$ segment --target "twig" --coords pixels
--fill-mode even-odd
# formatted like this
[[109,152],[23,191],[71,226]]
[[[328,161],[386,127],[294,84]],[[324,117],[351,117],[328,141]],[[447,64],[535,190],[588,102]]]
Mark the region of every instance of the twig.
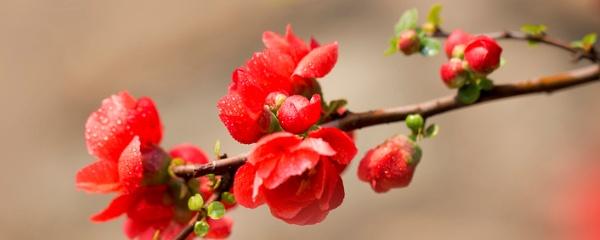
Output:
[[[432,100],[417,104],[393,108],[376,110],[359,113],[352,113],[347,115],[342,118],[329,122],[323,125],[329,127],[336,127],[342,130],[349,131],[371,126],[388,123],[402,121],[410,114],[420,114],[424,117],[431,117],[438,114],[495,100],[528,94],[539,93],[549,93],[587,83],[600,79],[600,66],[593,65],[562,73],[530,80],[519,81],[515,83],[496,85],[491,91],[483,91],[480,98],[475,103],[469,104],[464,104],[456,99],[456,95],[448,96]],[[242,154],[235,157],[219,160],[208,164],[180,166],[174,169],[175,174],[181,177],[198,177],[210,173],[218,173],[232,170],[242,165],[246,160],[246,154]]]

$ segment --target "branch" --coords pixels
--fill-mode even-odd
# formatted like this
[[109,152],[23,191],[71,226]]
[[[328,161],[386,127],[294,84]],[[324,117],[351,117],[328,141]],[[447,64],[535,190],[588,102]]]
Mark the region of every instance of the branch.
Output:
[[[417,104],[385,109],[374,110],[360,113],[351,113],[339,119],[324,124],[323,126],[330,127],[336,127],[343,130],[348,131],[381,124],[403,121],[409,114],[420,114],[425,118],[450,111],[483,103],[490,101],[528,94],[539,93],[550,93],[559,90],[565,89],[594,81],[600,79],[600,65],[593,65],[561,73],[529,80],[525,80],[514,83],[508,84],[495,85],[493,89],[488,91],[482,91],[480,98],[475,103],[469,104],[464,104],[457,100],[455,95],[448,96],[432,100]],[[180,166],[174,169],[174,173],[179,176],[184,178],[197,177],[210,173],[220,173],[230,171],[242,165],[246,160],[246,153],[235,157],[224,159],[201,165],[190,165]]]

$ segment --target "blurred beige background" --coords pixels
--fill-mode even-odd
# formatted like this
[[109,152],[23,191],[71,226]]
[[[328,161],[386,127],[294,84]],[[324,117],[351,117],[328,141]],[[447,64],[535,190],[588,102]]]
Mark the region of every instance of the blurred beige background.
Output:
[[[327,98],[347,97],[353,111],[412,103],[451,93],[439,80],[438,67],[445,60],[441,56],[429,59],[421,57],[382,56],[393,26],[402,11],[414,6],[425,12],[434,1],[302,1],[298,0],[224,1],[138,1],[15,0],[0,2],[0,134],[1,164],[0,239],[122,239],[121,220],[103,224],[92,224],[87,217],[108,204],[109,196],[89,195],[75,190],[74,177],[76,170],[94,160],[86,152],[83,137],[83,126],[88,114],[99,106],[101,99],[125,88],[137,96],[151,96],[157,103],[165,128],[164,147],[183,142],[193,142],[208,150],[216,139],[222,139],[224,151],[236,153],[249,149],[232,141],[216,116],[215,102],[226,90],[232,70],[261,48],[261,33],[265,30],[283,32],[286,23],[292,23],[297,33],[305,39],[314,34],[321,42],[340,41],[340,58],[333,72],[321,81]],[[411,187],[379,196],[355,177],[358,158],[344,176],[346,191],[345,203],[319,225],[304,227],[288,225],[270,216],[265,206],[254,211],[239,207],[231,213],[235,220],[233,239],[553,239],[560,235],[560,228],[549,217],[549,203],[556,194],[555,185],[578,158],[572,157],[600,140],[600,82],[547,96],[537,95],[502,101],[453,112],[430,119],[443,127],[438,138],[423,143],[424,156]],[[551,34],[564,39],[575,39],[590,31],[600,32],[600,4],[591,0],[476,1],[442,0],[445,29],[460,27],[472,33],[517,28],[524,23],[543,23],[549,26]],[[543,46],[529,48],[524,43],[502,42],[508,64],[491,76],[501,83],[574,68],[566,53]],[[357,142],[362,153],[395,132],[406,132],[403,123],[369,128],[359,132]]]

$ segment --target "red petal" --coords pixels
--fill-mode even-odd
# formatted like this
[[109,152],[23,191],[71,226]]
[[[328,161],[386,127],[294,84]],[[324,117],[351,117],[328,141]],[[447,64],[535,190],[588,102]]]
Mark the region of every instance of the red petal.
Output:
[[218,220],[210,219],[210,217],[207,221],[210,227],[209,231],[205,236],[205,238],[209,238],[220,239],[227,238],[231,233],[232,226],[234,221],[230,218],[228,217],[224,217]]
[[255,53],[251,59],[246,63],[247,73],[250,74],[249,78],[253,83],[251,84],[256,84],[264,90],[264,94],[257,96],[250,96],[264,101],[268,93],[277,91],[284,92],[290,92],[291,86],[290,77],[295,67],[295,63],[291,57],[279,51],[269,49],[265,49],[264,51]]
[[311,37],[310,44],[310,48],[311,50],[316,48],[320,47],[320,44],[315,38]]
[[335,65],[337,61],[338,51],[338,46],[337,42],[334,42],[314,49],[307,54],[297,65],[293,75],[298,76],[304,78],[320,78],[324,76],[330,72]]
[[354,158],[357,153],[357,149],[352,139],[346,134],[340,130],[336,128],[321,128],[317,130],[309,133],[309,137],[316,138],[321,138],[330,145],[336,151],[336,155],[332,157],[336,162],[342,165],[347,165]]
[[224,125],[226,126],[233,138],[242,143],[248,144],[256,142],[265,133],[265,129],[261,126],[260,121],[261,115],[257,112],[253,112],[245,106],[241,97],[235,92],[231,92],[220,99],[217,105],[219,112],[219,116]]
[[235,175],[233,186],[233,191],[236,201],[241,205],[248,208],[255,208],[263,204],[264,200],[261,193],[257,195],[256,199],[253,198],[253,189],[254,181],[256,173],[254,167],[250,164],[243,164],[237,171]]
[[121,153],[135,135],[139,135],[142,145],[154,145],[160,142],[162,135],[162,126],[155,105],[151,99],[147,98],[140,98],[137,102],[128,92],[122,92],[103,100],[102,105],[97,111],[91,114],[86,123],[86,143],[90,154],[94,155],[101,159],[108,160],[117,161]]
[[288,155],[284,155],[280,160],[275,170],[269,177],[265,179],[263,184],[265,188],[272,189],[277,187],[289,178],[293,176],[297,176],[302,174],[307,170],[315,167],[319,161],[320,155],[314,151],[306,150],[298,150]]
[[321,100],[320,95],[314,94],[310,101],[302,95],[294,95],[287,98],[286,99],[278,111],[277,115],[283,129],[292,133],[299,134],[306,131],[320,119],[321,107]]
[[325,219],[329,212],[330,211],[324,211],[319,208],[317,203],[315,202],[304,208],[295,216],[291,218],[287,219],[282,219],[286,222],[290,224],[303,225],[310,225],[314,224],[319,223]]
[[320,138],[316,138],[308,137],[310,138],[306,138],[295,148],[298,149],[308,149],[313,151],[323,156],[332,156],[336,154],[336,152],[331,146],[329,143]]
[[136,221],[130,218],[127,218],[124,223],[124,231],[127,236],[129,239],[133,239],[137,237],[151,228],[151,224],[147,222],[141,221]]
[[111,161],[98,161],[85,167],[78,172],[76,176],[76,186],[80,189],[88,192],[95,193],[102,193],[115,192],[120,188],[118,172],[116,163]]
[[142,157],[139,138],[136,136],[126,148],[123,152],[119,159],[118,165],[118,171],[120,182],[125,192],[132,192],[138,188],[141,184],[143,172]]
[[190,144],[181,144],[174,147],[170,150],[169,155],[174,158],[179,158],[183,159],[186,163],[203,164],[210,162],[207,155],[199,148],[194,145]]
[[323,210],[329,211],[334,209],[338,207],[342,202],[345,194],[342,180],[339,175],[339,173],[333,164],[328,161],[323,161],[323,165],[324,171],[326,175],[325,180],[325,190],[322,195],[319,202],[319,207]]
[[285,38],[275,32],[267,31],[263,33],[262,38],[263,44],[264,44],[266,48],[272,49],[276,49],[282,51],[289,49],[289,44]]
[[91,217],[91,220],[97,222],[102,222],[110,220],[115,218],[126,212],[128,210],[135,199],[134,195],[128,194],[123,194],[113,199],[107,208],[96,214]]
[[302,177],[298,176],[287,179],[288,180],[283,183],[276,188],[269,190],[264,191],[265,196],[265,200],[272,214],[276,217],[283,219],[287,219],[292,218],[298,214],[304,207],[311,203],[313,199],[303,199],[297,198],[297,193],[302,193],[300,189],[302,185]]
[[288,42],[290,46],[289,52],[290,54],[293,58],[296,63],[300,61],[309,52],[309,48],[305,42],[301,39],[296,36],[293,32],[291,24],[286,25],[286,39]]

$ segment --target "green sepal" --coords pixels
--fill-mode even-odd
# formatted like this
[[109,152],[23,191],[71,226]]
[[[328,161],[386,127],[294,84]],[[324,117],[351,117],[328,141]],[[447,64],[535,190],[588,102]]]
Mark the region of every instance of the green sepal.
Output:
[[480,95],[480,89],[477,85],[473,84],[467,84],[465,85],[459,89],[458,93],[457,98],[461,103],[466,104],[471,104],[475,102],[479,99]]
[[195,222],[194,227],[194,233],[199,237],[204,237],[208,232],[210,228],[209,224],[204,220],[199,221]]
[[398,36],[404,31],[410,29],[414,29],[417,27],[418,15],[418,9],[414,8],[405,11],[396,24],[394,28],[395,32],[395,35]]
[[224,205],[219,201],[214,201],[210,203],[209,203],[207,207],[207,214],[210,218],[215,219],[219,219],[223,217],[226,211]]
[[437,136],[437,135],[439,132],[439,126],[436,124],[431,124],[426,128],[424,132],[424,136],[427,138],[431,138]]
[[428,22],[432,24],[436,27],[440,26],[442,24],[442,20],[440,16],[441,11],[442,9],[442,5],[440,4],[434,4],[430,9],[427,18],[427,22]]
[[202,208],[204,204],[204,200],[200,193],[196,193],[195,195],[191,196],[188,200],[188,209],[192,211],[200,211]]

